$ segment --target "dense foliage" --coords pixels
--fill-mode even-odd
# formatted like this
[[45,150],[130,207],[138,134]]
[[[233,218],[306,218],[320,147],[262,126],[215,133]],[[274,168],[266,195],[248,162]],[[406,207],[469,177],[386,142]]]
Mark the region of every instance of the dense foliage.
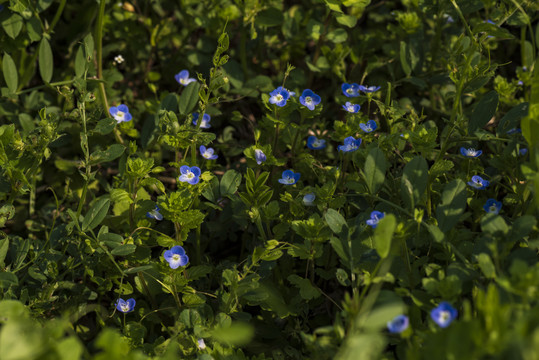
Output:
[[537,359],[539,355],[539,230],[537,225],[539,182],[539,6],[536,0],[328,0],[304,1],[250,0],[114,1],[0,0],[1,79],[0,118],[0,359],[403,359]]

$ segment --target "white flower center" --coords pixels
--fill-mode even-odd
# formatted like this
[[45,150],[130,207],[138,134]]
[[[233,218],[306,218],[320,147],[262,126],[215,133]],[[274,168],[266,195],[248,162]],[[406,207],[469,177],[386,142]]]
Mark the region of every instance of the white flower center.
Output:
[[[190,171],[189,171],[185,174],[188,179],[191,179],[195,177],[194,173],[193,173]],[[176,256],[175,254],[174,256]]]
[[275,98],[277,101],[278,102],[282,101],[284,99],[282,95],[281,94],[277,94],[276,96],[275,94]]
[[127,312],[131,309],[129,309],[129,305],[126,303],[120,306],[123,312]]
[[188,79],[186,78],[180,78],[180,83],[183,85],[187,85],[188,83]]
[[294,182],[294,178],[290,177],[288,177],[284,180],[289,184],[295,183]]
[[350,112],[354,112],[354,106],[352,105],[348,105],[347,108],[348,111]]
[[491,205],[489,209],[489,213],[490,212],[492,213],[497,212],[497,208],[496,205]]
[[173,261],[179,261],[180,259],[180,255],[178,254],[174,254],[172,257]]
[[354,92],[353,88],[349,88],[345,91],[349,94],[353,94]]
[[449,312],[450,311],[441,311],[439,316],[439,320],[444,323],[448,321],[449,320],[451,316]]
[[312,143],[313,148],[314,147],[319,147],[323,145],[323,142],[321,140],[318,139],[316,140]]
[[308,96],[305,98],[305,103],[310,104],[313,102],[312,98]]
[[125,113],[121,111],[118,111],[115,117],[118,120],[123,120],[125,115]]

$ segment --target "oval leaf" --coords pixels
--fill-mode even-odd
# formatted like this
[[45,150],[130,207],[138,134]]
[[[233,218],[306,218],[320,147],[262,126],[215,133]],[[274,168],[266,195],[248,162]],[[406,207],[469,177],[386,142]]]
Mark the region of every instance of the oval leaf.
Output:
[[182,115],[185,115],[189,113],[193,110],[197,103],[199,98],[199,88],[200,86],[198,82],[192,82],[185,87],[180,97],[179,106],[179,110]]
[[385,179],[385,175],[387,168],[387,162],[384,153],[378,148],[374,148],[370,150],[370,151],[366,159],[364,169],[364,174],[366,183],[370,193],[375,194],[379,190],[383,183]]
[[83,220],[82,226],[82,230],[84,231],[93,229],[100,224],[105,217],[109,209],[110,205],[110,200],[107,198],[101,198],[95,202],[86,215]]
[[6,53],[3,58],[3,63],[2,61],[4,78],[8,87],[9,91],[13,93],[16,92],[18,84],[18,76],[17,69],[13,60],[11,56]]
[[477,129],[483,128],[491,119],[495,114],[497,109],[498,103],[498,95],[496,91],[492,90],[484,96],[480,100],[475,107],[471,116],[468,128],[468,132],[471,136]]
[[42,80],[46,83],[50,83],[53,73],[53,56],[51,47],[47,39],[43,38],[40,43],[39,50],[39,69]]
[[397,222],[395,216],[391,214],[388,214],[379,222],[374,232],[374,245],[376,250],[381,258],[385,258],[389,255],[391,247],[391,243],[392,237],[397,225]]

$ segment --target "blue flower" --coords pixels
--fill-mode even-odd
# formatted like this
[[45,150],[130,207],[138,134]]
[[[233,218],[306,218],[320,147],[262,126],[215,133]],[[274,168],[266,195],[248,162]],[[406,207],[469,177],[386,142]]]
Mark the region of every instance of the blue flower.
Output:
[[279,183],[287,185],[293,185],[297,183],[297,182],[300,178],[300,173],[294,173],[293,171],[289,170],[284,170],[282,174],[282,178],[278,180]]
[[348,97],[357,97],[360,95],[359,92],[359,85],[356,83],[349,84],[347,83],[343,83],[341,87],[343,94]]
[[519,151],[519,155],[523,156],[527,154],[528,150],[527,148],[521,148]]
[[261,164],[267,160],[267,158],[263,151],[259,149],[255,149],[254,151],[255,155],[255,159],[258,165],[260,165]]
[[[205,129],[207,129],[211,127],[210,122],[211,118],[210,115],[205,113],[203,116],[201,123],[200,128]],[[196,112],[192,114],[192,119],[193,117],[192,124],[196,126],[200,115],[198,115],[200,114]]]
[[305,89],[299,99],[301,104],[305,106],[310,110],[314,110],[315,106],[319,104],[321,100],[320,96],[316,94],[311,90],[309,89]]
[[214,149],[212,148],[206,148],[205,146],[201,145],[199,149],[201,154],[205,159],[210,160],[214,160],[218,158],[218,156],[214,154]]
[[471,178],[471,181],[467,182],[467,184],[474,188],[478,190],[482,190],[489,186],[490,182],[481,178],[481,177],[476,175]]
[[377,123],[373,120],[368,120],[366,124],[364,123],[360,123],[359,126],[364,132],[368,133],[372,132],[377,129]]
[[201,173],[201,172],[200,168],[196,167],[197,166],[189,167],[188,165],[184,165],[180,167],[180,171],[181,175],[179,177],[179,181],[182,182],[187,182],[192,185],[194,185],[198,183],[200,179],[199,177]]
[[326,146],[326,140],[320,139],[314,136],[309,136],[307,140],[307,146],[309,149],[316,150],[324,149]]
[[381,87],[379,86],[367,86],[359,85],[359,90],[360,90],[366,93],[370,93],[378,91]]
[[117,302],[116,305],[116,309],[121,312],[126,313],[128,313],[134,310],[136,303],[136,301],[132,298],[131,298],[126,301],[120,298]]
[[495,199],[489,198],[486,202],[484,206],[483,205],[484,210],[488,213],[498,214],[501,209],[502,205],[502,202],[496,201]]
[[169,263],[170,268],[175,269],[181,266],[185,266],[189,262],[189,258],[186,253],[182,246],[176,245],[169,250],[165,251],[163,255],[165,260]]
[[149,218],[157,220],[163,220],[163,215],[159,213],[160,209],[157,205],[155,208],[155,209],[148,212],[147,212],[146,216]]
[[448,302],[442,301],[436,308],[432,309],[430,315],[433,321],[441,327],[445,328],[450,325],[450,324],[458,315],[457,310],[451,306]]
[[129,110],[127,106],[123,104],[122,104],[117,107],[110,107],[109,110],[110,115],[117,121],[117,123],[130,121],[132,119],[132,115],[129,112]]
[[344,106],[343,104],[343,108],[347,111],[351,113],[357,113],[360,109],[360,105],[356,104],[352,104],[351,102],[346,102]]
[[307,194],[303,196],[303,202],[305,206],[314,206],[314,200],[316,199],[316,195],[312,192]]
[[463,147],[460,148],[460,152],[463,156],[470,157],[479,157],[482,153],[482,151],[480,150],[476,150],[473,148],[469,148],[467,149]]
[[186,86],[192,82],[194,82],[197,80],[193,78],[189,78],[189,73],[187,70],[183,70],[176,74],[175,77],[176,81],[180,84],[184,86]]
[[359,147],[362,141],[361,139],[355,139],[355,138],[351,136],[344,139],[344,144],[337,147],[339,151],[347,152],[356,151]]
[[285,106],[290,96],[290,92],[281,86],[279,86],[279,87],[272,91],[270,94],[269,102],[278,106],[281,107]]
[[517,133],[521,133],[522,132],[520,128],[513,128],[507,131],[507,135],[512,135]]
[[376,228],[380,220],[385,217],[385,213],[383,213],[379,211],[372,211],[370,217],[372,217],[368,220],[366,220],[367,225],[371,226],[374,230]]
[[400,333],[404,331],[408,328],[409,324],[409,318],[405,315],[399,315],[392,320],[387,323],[387,327],[390,333]]

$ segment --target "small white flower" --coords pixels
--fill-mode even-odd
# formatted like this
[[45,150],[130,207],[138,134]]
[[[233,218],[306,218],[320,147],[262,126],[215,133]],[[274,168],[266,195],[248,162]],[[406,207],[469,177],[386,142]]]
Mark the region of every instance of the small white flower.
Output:
[[125,61],[122,55],[117,55],[116,57],[115,55],[114,61],[115,63],[120,64],[124,62]]
[[197,340],[197,346],[200,350],[204,350],[206,347],[206,345],[203,338]]
[[314,206],[314,201],[316,197],[314,193],[309,193],[305,195],[304,194],[303,201],[304,205],[307,206]]

